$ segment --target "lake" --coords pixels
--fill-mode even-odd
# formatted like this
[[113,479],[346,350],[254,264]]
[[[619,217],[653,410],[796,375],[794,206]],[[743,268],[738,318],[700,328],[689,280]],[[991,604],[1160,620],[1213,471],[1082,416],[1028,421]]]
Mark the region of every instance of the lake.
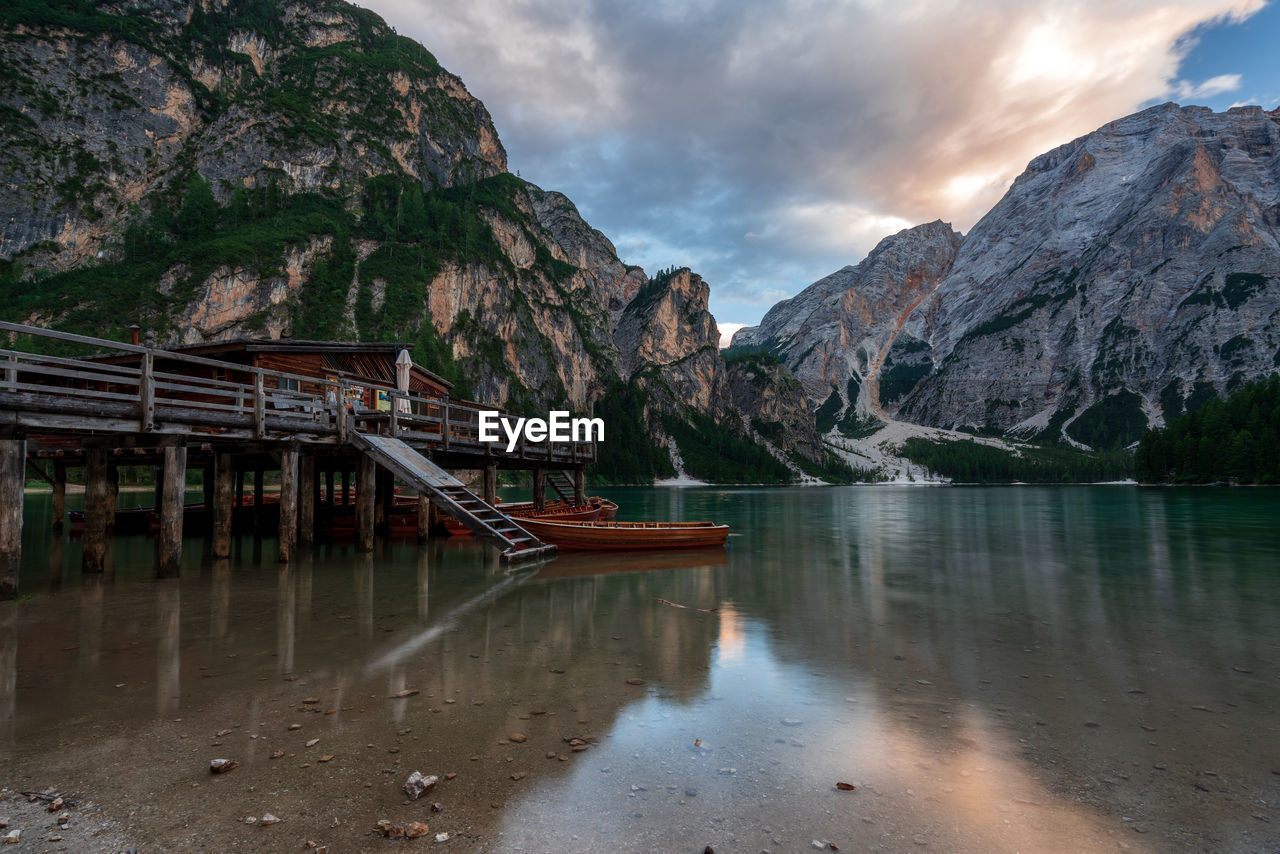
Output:
[[[421,821],[455,848],[470,851],[815,851],[1157,851],[1276,851],[1280,830],[1280,491],[1261,489],[877,486],[836,488],[605,489],[627,519],[711,519],[734,528],[727,550],[657,555],[566,556],[529,568],[499,566],[492,549],[463,540],[381,544],[373,555],[356,555],[349,544],[324,544],[281,567],[272,537],[238,537],[232,561],[212,562],[198,537],[187,539],[180,579],[152,580],[153,540],[120,536],[110,577],[82,579],[78,540],[48,536],[49,497],[28,495],[21,600],[0,605],[0,783],[10,795],[0,812],[43,850],[218,850],[233,851],[388,851],[374,823]],[[49,789],[77,801],[67,829],[14,793]],[[415,769],[441,780],[421,801],[409,801],[400,787]],[[240,763],[231,773],[209,774],[214,757]],[[245,823],[268,813],[281,820],[272,827]]]

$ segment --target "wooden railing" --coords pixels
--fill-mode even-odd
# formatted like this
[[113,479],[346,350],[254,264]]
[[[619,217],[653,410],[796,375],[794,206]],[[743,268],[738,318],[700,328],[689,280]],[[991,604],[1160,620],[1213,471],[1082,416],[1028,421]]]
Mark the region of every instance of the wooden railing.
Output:
[[[506,455],[505,444],[480,442],[479,413],[489,408],[468,402],[406,392],[394,386],[342,375],[319,377],[272,370],[198,356],[0,321],[0,334],[26,335],[97,350],[92,356],[76,358],[0,348],[0,422],[57,433],[93,430],[123,433],[199,434],[208,437],[296,440],[306,443],[345,443],[348,428],[391,435],[410,443],[458,453],[489,457]],[[534,446],[522,442],[511,456],[531,461],[576,464],[595,461],[594,442],[553,443],[549,441]],[[356,388],[389,402],[387,410],[346,402]],[[127,354],[139,357],[121,365],[116,361]]]

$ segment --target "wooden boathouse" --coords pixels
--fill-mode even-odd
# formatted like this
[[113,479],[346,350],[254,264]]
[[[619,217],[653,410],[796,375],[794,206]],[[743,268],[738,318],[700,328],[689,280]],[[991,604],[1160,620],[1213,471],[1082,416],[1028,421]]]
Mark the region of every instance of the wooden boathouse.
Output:
[[[280,561],[291,561],[296,548],[314,542],[321,516],[354,503],[357,550],[371,551],[376,531],[386,531],[397,481],[417,492],[418,536],[425,539],[436,507],[499,547],[504,561],[526,560],[555,552],[495,507],[498,469],[521,469],[533,472],[535,504],[542,505],[549,484],[564,498],[584,503],[584,468],[596,459],[594,442],[521,442],[514,448],[479,441],[479,411],[492,408],[452,397],[449,382],[411,362],[405,344],[294,341],[237,341],[168,349],[112,341],[0,321],[0,332],[12,349],[0,349],[0,599],[16,595],[19,579],[24,484],[29,470],[52,484],[55,531],[60,531],[65,514],[66,469],[83,466],[85,477],[83,572],[101,573],[108,564],[116,516],[117,468],[124,466],[154,466],[159,523],[157,573],[176,575],[181,555],[187,470],[203,470],[203,518],[215,559],[230,556],[233,521],[249,507],[255,523],[264,524],[263,473],[279,471],[278,535]],[[483,488],[478,496],[450,472],[483,471]],[[251,499],[244,488],[247,476],[253,477]]]

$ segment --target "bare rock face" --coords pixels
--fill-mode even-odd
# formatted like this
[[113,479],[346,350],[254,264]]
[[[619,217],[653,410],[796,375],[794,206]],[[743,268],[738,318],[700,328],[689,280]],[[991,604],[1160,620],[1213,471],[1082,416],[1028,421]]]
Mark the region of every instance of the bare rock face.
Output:
[[614,334],[615,341],[622,358],[623,376],[635,379],[642,370],[647,385],[669,411],[684,405],[706,414],[724,412],[727,401],[722,385],[724,365],[719,353],[717,327],[708,309],[709,287],[697,274],[684,268],[660,274],[640,289],[622,313]]
[[889,357],[894,346],[901,350],[913,337],[903,329],[912,311],[935,291],[950,269],[962,239],[948,224],[936,220],[883,239],[860,264],[843,268],[770,309],[759,326],[739,330],[732,341],[735,348],[758,349],[777,354],[801,382],[815,406],[825,404],[845,415],[878,412],[882,405],[880,383],[882,372],[889,372],[889,393],[900,394],[904,356]]
[[1280,359],[1280,111],[1240,107],[1224,113],[1166,104],[1124,118],[1033,160],[1004,197],[967,236],[948,277],[908,324],[931,346],[932,371],[901,406],[902,416],[935,426],[975,426],[1067,437],[1095,445],[1088,430],[1073,430],[1073,419],[1090,408],[1110,420],[1143,425],[1181,414],[1188,402],[1274,370]]
[[728,428],[747,433],[757,405],[776,414],[795,402],[785,394],[731,397],[704,281],[685,269],[652,284],[642,269],[622,263],[609,239],[585,222],[570,199],[507,174],[505,153],[485,107],[423,47],[397,35],[373,13],[339,0],[320,4],[295,0],[250,7],[218,1],[117,0],[52,9],[22,8],[22,24],[0,34],[0,62],[11,71],[0,102],[0,262],[0,312],[7,318],[113,338],[124,324],[139,323],[167,345],[289,337],[403,342],[478,401],[528,411],[550,406],[584,412],[620,380],[637,380],[652,395],[653,413],[690,412],[734,421]]
[[727,364],[724,380],[731,404],[757,435],[782,451],[793,451],[816,463],[823,459],[824,449],[808,404],[808,398],[802,385],[784,365],[759,358],[734,359]]
[[1004,197],[963,239],[938,222],[908,230],[883,241],[860,265],[839,271],[770,310],[760,327],[739,331],[733,342],[778,353],[799,377],[819,415],[846,422],[852,410],[940,427],[988,429],[1094,445],[1136,440],[1137,432],[1280,365],[1280,111],[1246,107],[1217,114],[1206,108],[1164,104],[1127,117],[1034,159]]
[[253,187],[275,179],[285,191],[335,190],[373,175],[400,174],[444,187],[505,172],[506,156],[486,109],[420,45],[398,36],[373,14],[354,6],[283,0],[278,22],[237,16],[214,5],[159,2],[105,4],[62,17],[72,26],[32,24],[0,34],[0,63],[13,72],[0,97],[4,143],[0,155],[0,259],[29,255],[27,260],[65,270],[95,256],[115,237],[112,226],[151,193],[161,191],[193,166],[223,200],[236,186]]

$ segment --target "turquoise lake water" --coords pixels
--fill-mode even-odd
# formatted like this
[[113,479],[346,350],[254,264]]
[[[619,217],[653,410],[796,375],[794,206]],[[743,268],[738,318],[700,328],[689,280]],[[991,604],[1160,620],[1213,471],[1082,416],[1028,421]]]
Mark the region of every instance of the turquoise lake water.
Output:
[[[48,536],[49,497],[28,495],[21,600],[0,606],[0,786],[63,787],[84,793],[119,837],[150,850],[295,850],[319,840],[338,850],[386,850],[370,829],[376,820],[421,818],[467,851],[802,851],[830,841],[844,851],[1276,851],[1280,838],[1280,490],[1154,489],[1127,487],[897,487],[806,488],[603,489],[621,505],[620,519],[709,519],[733,526],[728,549],[665,555],[567,555],[532,568],[507,570],[487,547],[464,541],[380,544],[373,555],[356,555],[349,544],[323,544],[282,568],[271,537],[238,537],[232,561],[212,562],[201,539],[187,538],[181,579],[153,580],[153,540],[118,537],[111,577],[82,579],[78,540]],[[410,771],[455,775],[429,795],[444,811],[406,802],[398,787]],[[207,761],[226,752],[242,766],[224,778],[209,778]],[[271,829],[244,826],[239,818],[269,810],[284,821]]]

